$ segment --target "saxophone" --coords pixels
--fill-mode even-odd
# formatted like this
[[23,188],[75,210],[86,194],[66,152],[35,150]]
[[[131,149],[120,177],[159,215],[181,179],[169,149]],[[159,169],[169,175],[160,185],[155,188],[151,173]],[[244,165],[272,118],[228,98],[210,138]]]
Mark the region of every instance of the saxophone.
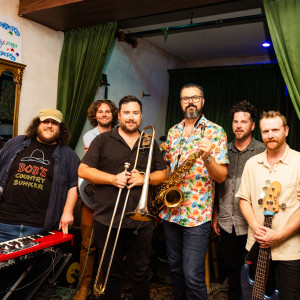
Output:
[[199,150],[188,157],[186,161],[179,166],[170,176],[159,185],[155,189],[150,199],[149,206],[149,210],[154,214],[158,214],[163,207],[174,208],[180,205],[184,198],[184,194],[182,190],[177,187],[178,183],[183,182],[186,175],[194,164],[197,159],[201,156],[203,151]]

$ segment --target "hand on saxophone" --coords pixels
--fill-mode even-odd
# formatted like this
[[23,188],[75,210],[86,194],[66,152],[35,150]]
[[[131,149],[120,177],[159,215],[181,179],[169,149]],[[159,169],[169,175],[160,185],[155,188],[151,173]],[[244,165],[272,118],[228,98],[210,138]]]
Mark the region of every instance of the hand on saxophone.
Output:
[[201,156],[204,162],[208,157],[209,157],[212,146],[212,144],[210,140],[206,137],[203,137],[200,141],[199,145],[199,149],[203,151],[203,152]]
[[124,172],[122,172],[114,176],[112,183],[112,184],[120,189],[124,189],[125,186],[127,186],[128,181],[131,177],[131,173],[129,172],[128,171],[125,175]]
[[129,183],[128,189],[130,189],[135,186],[139,186],[143,185],[145,176],[144,173],[140,173],[138,170],[134,169],[129,173],[131,173],[131,177],[128,180],[128,185]]

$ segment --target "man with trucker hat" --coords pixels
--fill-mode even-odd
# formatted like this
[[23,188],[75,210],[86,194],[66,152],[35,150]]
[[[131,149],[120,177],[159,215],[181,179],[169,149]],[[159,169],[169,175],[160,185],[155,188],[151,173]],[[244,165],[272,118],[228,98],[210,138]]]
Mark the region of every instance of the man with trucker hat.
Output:
[[68,233],[68,229],[73,223],[73,212],[77,199],[77,186],[78,182],[77,171],[80,161],[74,151],[66,145],[70,136],[69,129],[63,121],[63,114],[56,109],[48,108],[42,110],[32,121],[25,133],[9,140],[0,151],[0,242],[6,241],[23,236],[60,229],[65,233]]

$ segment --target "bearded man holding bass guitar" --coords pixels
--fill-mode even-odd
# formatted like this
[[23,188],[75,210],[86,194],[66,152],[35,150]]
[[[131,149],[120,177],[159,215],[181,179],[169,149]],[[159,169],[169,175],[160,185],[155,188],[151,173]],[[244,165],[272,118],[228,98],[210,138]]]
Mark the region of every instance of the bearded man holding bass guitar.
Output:
[[[295,300],[300,298],[299,290],[300,282],[300,181],[300,153],[289,148],[286,142],[289,130],[286,119],[280,112],[271,111],[264,112],[260,120],[260,127],[263,141],[266,146],[266,151],[251,158],[246,163],[242,178],[241,186],[236,196],[240,198],[240,207],[243,214],[249,225],[248,238],[246,247],[248,251],[256,240],[262,248],[271,248],[271,258],[276,267],[276,287],[279,291],[280,299],[285,300]],[[272,228],[262,225],[264,221],[264,211],[263,207],[259,205],[258,200],[261,196],[262,191],[266,190],[266,184],[277,181],[281,184],[281,189],[278,196],[279,202],[279,210],[272,222]],[[266,196],[269,197],[269,191]]]

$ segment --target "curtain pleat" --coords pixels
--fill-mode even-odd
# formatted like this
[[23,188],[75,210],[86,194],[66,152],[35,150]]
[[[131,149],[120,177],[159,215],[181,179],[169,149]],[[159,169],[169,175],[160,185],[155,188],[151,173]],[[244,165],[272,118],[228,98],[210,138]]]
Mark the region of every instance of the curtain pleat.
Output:
[[299,31],[300,23],[299,19],[300,13],[300,0],[263,0],[266,17],[272,41],[276,55],[283,77],[288,89],[294,107],[299,119],[300,119],[300,57],[299,53],[300,45],[300,36]]
[[87,109],[94,99],[101,79],[101,75],[114,41],[117,24],[116,22],[109,23],[71,30],[64,32],[64,42],[60,60],[58,82],[57,109],[61,110],[64,116],[64,121],[69,125],[72,135],[69,145],[74,149],[77,143],[86,120]]

